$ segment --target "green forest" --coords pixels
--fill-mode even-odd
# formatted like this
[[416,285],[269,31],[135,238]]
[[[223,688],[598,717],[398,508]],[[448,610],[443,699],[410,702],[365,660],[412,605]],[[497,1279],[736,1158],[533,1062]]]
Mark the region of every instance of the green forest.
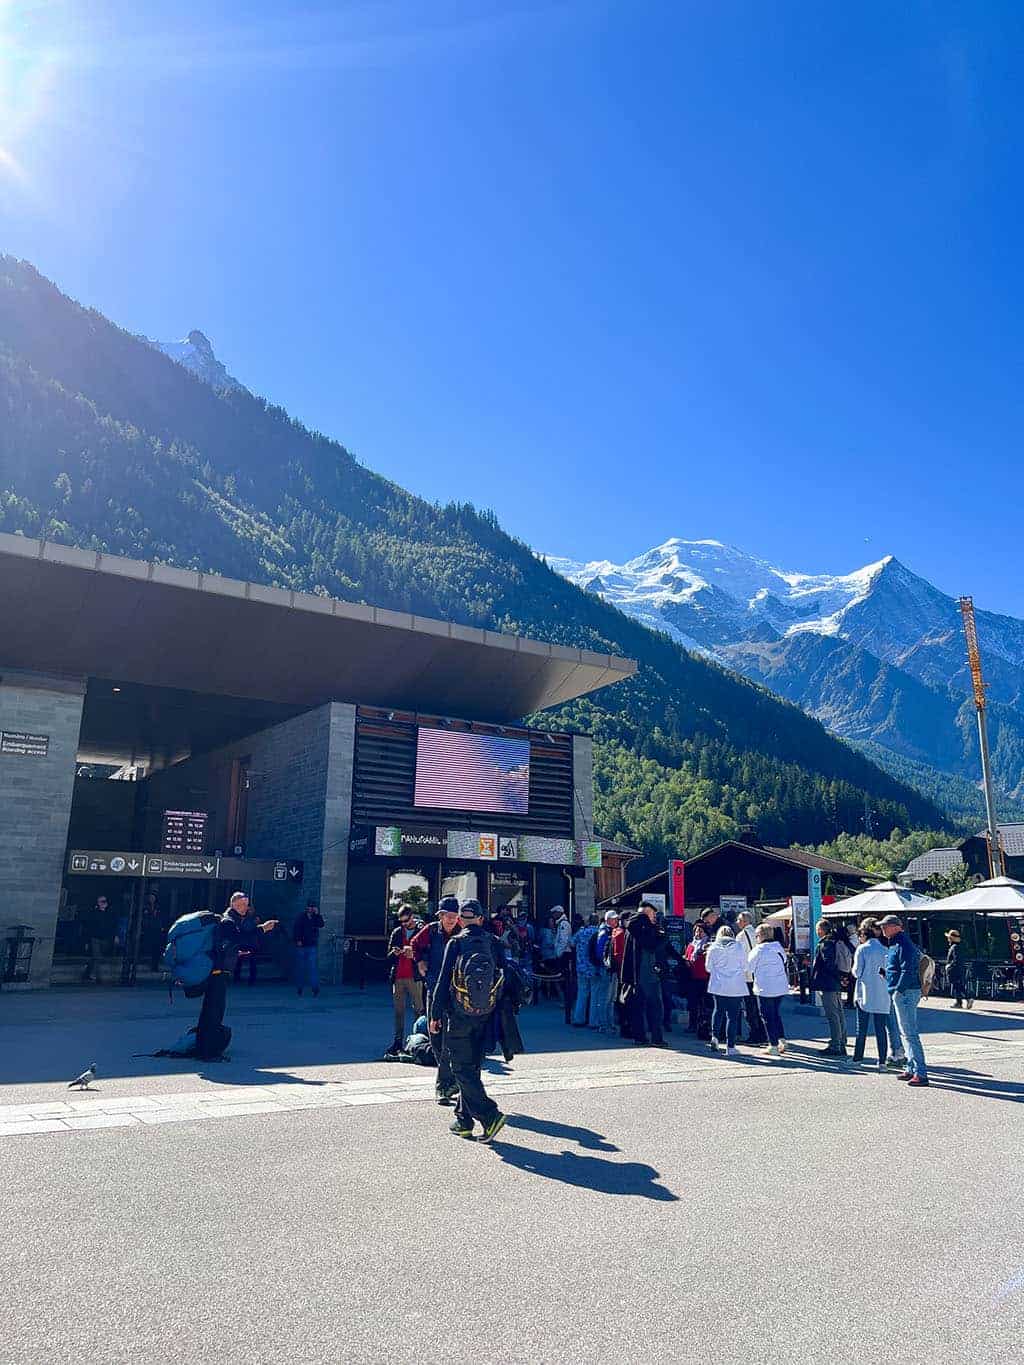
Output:
[[428,504],[362,466],[345,448],[244,390],[216,391],[139,339],[70,300],[25,262],[0,256],[0,529],[433,616],[638,659],[635,678],[544,715],[544,725],[593,733],[596,743],[597,817],[600,832],[643,848],[650,863],[691,854],[752,824],[767,843],[820,843],[870,829],[883,839],[897,829],[939,830],[951,820],[938,791],[926,796],[767,691],[685,650],[555,575],[529,547],[503,532],[495,516],[464,503]]

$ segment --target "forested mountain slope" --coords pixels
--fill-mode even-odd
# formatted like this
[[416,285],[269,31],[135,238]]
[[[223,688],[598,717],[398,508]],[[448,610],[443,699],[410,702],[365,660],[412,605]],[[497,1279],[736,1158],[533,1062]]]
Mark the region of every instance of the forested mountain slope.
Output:
[[887,774],[795,707],[655,633],[554,573],[528,547],[503,533],[494,517],[463,504],[430,505],[364,468],[338,443],[307,429],[284,412],[242,389],[214,390],[149,345],[68,299],[25,262],[0,256],[0,529],[309,590],[634,657],[641,663],[636,678],[546,716],[546,723],[590,730],[598,739],[598,806],[602,832],[640,842],[655,856],[689,853],[751,822],[771,843],[814,842],[861,829],[866,808],[879,834],[898,826],[938,827],[945,817],[936,804]]

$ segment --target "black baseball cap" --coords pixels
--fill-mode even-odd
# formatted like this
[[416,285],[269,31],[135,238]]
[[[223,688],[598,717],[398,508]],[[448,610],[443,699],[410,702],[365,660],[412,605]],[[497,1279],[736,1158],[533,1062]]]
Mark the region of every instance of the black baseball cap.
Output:
[[445,896],[440,901],[438,905],[438,914],[451,913],[459,914],[459,904],[457,898],[453,896]]
[[470,899],[463,902],[459,908],[460,918],[467,919],[484,918],[485,914],[484,910],[478,900]]

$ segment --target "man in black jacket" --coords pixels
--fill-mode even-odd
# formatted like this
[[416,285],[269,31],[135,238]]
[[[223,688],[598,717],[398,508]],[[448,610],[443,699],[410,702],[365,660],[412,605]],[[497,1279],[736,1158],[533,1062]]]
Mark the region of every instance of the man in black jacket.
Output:
[[664,1046],[662,1027],[663,1006],[658,962],[659,932],[656,922],[656,908],[648,902],[642,902],[626,926],[626,943],[620,976],[621,997],[628,1010],[634,1039],[640,1046],[647,1045],[649,1029],[651,1045]]
[[[460,908],[461,931],[452,937],[445,948],[440,977],[431,996],[430,1033],[436,1036],[444,1027],[448,1059],[459,1091],[451,1132],[463,1138],[473,1139],[475,1121],[479,1121],[484,1131],[479,1140],[489,1144],[505,1122],[505,1117],[485,1092],[480,1075],[491,1016],[501,992],[505,962],[503,946],[484,926],[484,913],[478,901],[468,899]],[[479,978],[489,990],[487,1000],[474,999],[473,978]]]
[[309,900],[304,911],[295,922],[293,929],[293,942],[295,946],[295,964],[297,983],[297,992],[300,998],[306,985],[310,986],[314,997],[319,995],[318,950],[319,931],[324,927],[324,921],[315,902]]
[[[228,908],[218,926],[218,937],[213,970],[204,988],[200,1013],[197,1025],[196,1054],[198,1058],[207,1060],[219,1057],[224,1049],[221,1033],[226,1006],[228,977],[237,959],[241,939],[239,927],[249,913],[249,898],[239,891],[230,896]],[[260,924],[257,932],[272,932],[277,926],[278,920],[267,920]]]

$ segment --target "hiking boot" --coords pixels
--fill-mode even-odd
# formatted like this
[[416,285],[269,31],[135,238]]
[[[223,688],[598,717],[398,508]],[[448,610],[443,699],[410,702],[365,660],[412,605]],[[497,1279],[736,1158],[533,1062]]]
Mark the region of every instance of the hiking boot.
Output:
[[499,1112],[489,1124],[485,1125],[483,1133],[479,1140],[481,1142],[487,1144],[491,1143],[496,1135],[504,1126],[506,1122],[506,1116]]
[[465,1126],[463,1122],[457,1118],[450,1124],[449,1131],[455,1135],[464,1139],[473,1140],[473,1125]]
[[974,999],[968,999],[965,1003],[965,1007],[969,1010],[973,1008],[974,1003]]
[[962,1009],[963,1005],[961,1001],[956,1001],[951,1004],[950,1008],[955,1009]]
[[904,1070],[899,1073],[897,1078],[905,1082],[909,1082],[916,1079],[916,1074],[910,1071]]
[[908,1088],[913,1087],[925,1087],[929,1086],[929,1080],[914,1074],[907,1082]]

